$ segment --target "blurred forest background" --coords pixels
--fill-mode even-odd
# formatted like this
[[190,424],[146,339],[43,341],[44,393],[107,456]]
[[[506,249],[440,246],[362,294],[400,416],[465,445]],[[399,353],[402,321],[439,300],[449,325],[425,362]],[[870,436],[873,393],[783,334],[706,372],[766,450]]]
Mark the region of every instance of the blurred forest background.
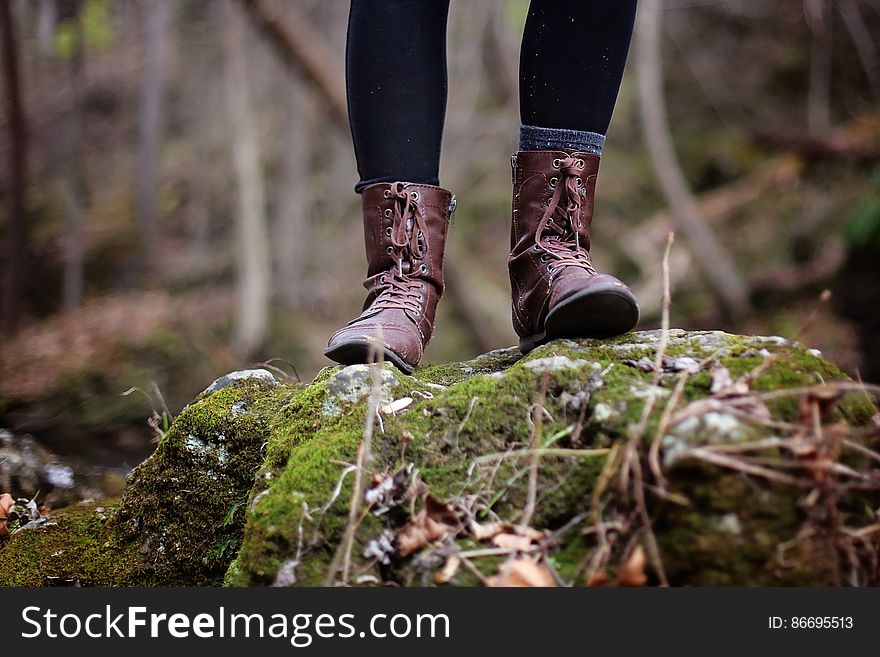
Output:
[[[0,117],[0,233],[3,239],[0,322],[0,426],[74,460],[124,470],[149,452],[151,436],[196,393],[225,372],[263,361],[307,381],[328,362],[320,355],[330,332],[359,312],[365,268],[358,197],[352,192],[357,176],[345,114],[344,69],[348,0],[0,0],[3,111]],[[880,382],[880,291],[877,259],[880,241],[880,0],[642,0],[635,39],[603,162],[593,228],[595,261],[634,285],[643,306],[642,329],[658,326],[661,294],[660,261],[669,229],[678,232],[671,260],[673,325],[795,337],[822,351],[853,375]],[[449,24],[449,101],[441,179],[460,199],[448,249],[449,285],[426,362],[458,360],[513,343],[506,269],[510,204],[509,158],[518,138],[517,61],[528,0],[452,0]]]

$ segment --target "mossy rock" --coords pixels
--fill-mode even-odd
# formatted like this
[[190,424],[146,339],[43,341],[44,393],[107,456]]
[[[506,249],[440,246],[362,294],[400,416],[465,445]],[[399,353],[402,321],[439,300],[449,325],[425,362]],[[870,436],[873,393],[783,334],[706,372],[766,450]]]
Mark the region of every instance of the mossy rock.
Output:
[[[360,509],[349,562],[349,584],[430,584],[448,554],[487,546],[463,532],[402,558],[395,550],[395,536],[418,510],[426,492],[477,522],[520,522],[529,498],[530,441],[547,450],[535,471],[537,496],[529,526],[553,533],[542,557],[565,583],[582,584],[596,551],[595,508],[615,536],[603,571],[613,578],[616,568],[646,536],[631,495],[608,462],[622,454],[649,398],[657,401],[635,450],[646,482],[646,503],[663,568],[672,585],[768,585],[841,583],[841,560],[817,512],[829,483],[817,482],[812,506],[803,501],[809,490],[691,458],[693,448],[767,438],[772,422],[798,425],[804,395],[778,396],[761,409],[765,422],[752,422],[719,406],[695,419],[670,421],[659,443],[665,489],[652,479],[648,455],[662,414],[681,377],[684,382],[679,406],[709,397],[713,378],[724,367],[734,380],[751,373],[750,391],[771,391],[848,380],[844,373],[812,350],[782,339],[672,330],[667,350],[669,370],[690,369],[689,374],[644,372],[659,346],[660,332],[640,332],[609,340],[566,340],[549,343],[523,358],[514,348],[495,351],[466,362],[424,367],[407,377],[387,364],[379,375],[381,403],[408,397],[413,401],[375,424],[367,472],[376,482],[396,472],[408,491],[379,515]],[[58,512],[56,526],[16,533],[0,553],[0,584],[42,584],[49,575],[88,584],[137,584],[318,585],[341,578],[329,570],[347,527],[359,445],[362,441],[373,374],[368,366],[325,368],[309,386],[276,381],[268,372],[231,375],[204,393],[180,414],[151,457],[132,472],[124,497],[104,523],[82,522],[82,508]],[[847,395],[822,408],[828,428],[868,447],[865,431],[875,410],[863,393]],[[836,525],[859,527],[875,522],[880,500],[876,487],[865,485],[835,490]],[[449,584],[473,585],[497,569],[501,556],[473,560],[478,573],[462,569]],[[856,451],[839,457],[840,465],[876,480]],[[87,543],[48,560],[66,541]],[[646,567],[650,583],[661,579],[653,561]],[[536,403],[547,411],[536,421]]]

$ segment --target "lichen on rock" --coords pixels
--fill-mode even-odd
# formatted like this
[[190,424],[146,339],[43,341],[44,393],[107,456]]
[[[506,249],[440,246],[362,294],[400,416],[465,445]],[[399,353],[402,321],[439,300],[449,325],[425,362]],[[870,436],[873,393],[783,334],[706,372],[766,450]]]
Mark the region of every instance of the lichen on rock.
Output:
[[[836,522],[851,529],[878,523],[877,471],[864,450],[877,448],[869,428],[875,411],[865,393],[820,395],[812,387],[849,379],[814,351],[784,339],[672,330],[659,373],[653,369],[661,333],[651,330],[607,340],[561,340],[544,345],[523,358],[515,349],[497,350],[465,362],[423,367],[408,376],[385,364],[378,393],[383,404],[406,397],[413,399],[395,412],[391,403],[378,414],[366,463],[367,488],[346,567],[348,584],[475,584],[496,581],[504,553],[533,555],[557,580],[580,585],[610,580],[652,533],[659,553],[649,560],[647,580],[677,584],[840,584],[845,567],[858,583],[876,582],[877,573],[847,565],[828,536],[827,516],[833,488]],[[133,471],[126,492],[105,523],[77,523],[75,531],[91,531],[90,558],[126,557],[103,579],[73,558],[53,567],[53,576],[77,577],[87,583],[274,585],[319,585],[345,578],[330,568],[345,533],[373,377],[368,366],[325,368],[310,385],[290,384],[266,376],[230,378],[230,384],[204,393],[181,413],[149,459]],[[650,527],[645,524],[633,497],[633,479],[621,476],[634,456],[640,468]],[[13,536],[1,554],[19,556],[46,548],[31,537]],[[59,512],[58,525],[38,531],[57,542],[74,527],[64,519],[79,510]],[[476,571],[454,567],[459,554],[484,553],[486,544],[509,546],[472,561]],[[877,556],[878,544],[873,538],[853,548],[859,564]],[[19,582],[0,558],[0,583]],[[820,413],[821,442],[804,413]],[[844,438],[863,451],[826,449]],[[799,394],[764,394],[787,389],[803,389]],[[782,439],[766,450],[761,440]]]

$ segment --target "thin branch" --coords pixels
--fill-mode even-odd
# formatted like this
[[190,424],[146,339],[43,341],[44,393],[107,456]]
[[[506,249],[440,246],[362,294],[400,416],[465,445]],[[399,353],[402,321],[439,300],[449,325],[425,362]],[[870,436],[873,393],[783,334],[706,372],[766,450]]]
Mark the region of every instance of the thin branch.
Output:
[[517,458],[523,456],[529,456],[536,454],[541,457],[588,458],[608,455],[611,450],[606,448],[596,449],[541,448],[531,449],[494,453],[477,457],[474,461],[479,464],[510,458]]
[[804,7],[807,23],[812,33],[811,57],[807,104],[807,123],[811,133],[819,134],[828,130],[831,125],[830,111],[832,67],[832,40],[831,15],[828,9],[828,0],[805,0]]
[[726,308],[737,317],[749,309],[748,289],[731,256],[718,240],[702,216],[686,180],[676,153],[669,128],[663,85],[661,34],[663,9],[661,0],[645,0],[642,4],[639,28],[636,35],[639,97],[644,136],[658,182],[672,210],[672,214],[692,245],[694,256]]
[[538,470],[540,457],[537,447],[543,422],[543,416],[546,411],[543,406],[545,400],[548,384],[548,375],[542,377],[538,395],[538,401],[529,408],[529,418],[532,428],[529,451],[530,457],[529,473],[526,505],[520,520],[520,526],[527,528],[530,524],[536,508],[538,477]]
[[364,434],[357,455],[355,480],[351,498],[347,525],[341,542],[330,564],[325,581],[325,586],[333,586],[336,580],[336,575],[341,563],[342,569],[342,583],[347,584],[350,572],[351,554],[356,530],[361,521],[360,508],[364,496],[366,465],[371,461],[371,444],[382,391],[382,370],[384,362],[384,351],[380,346],[385,343],[380,327],[371,351],[371,368],[372,383],[365,422]]
[[243,7],[266,36],[284,61],[301,72],[312,85],[324,101],[329,113],[329,118],[345,131],[348,131],[347,105],[344,82],[341,74],[335,74],[333,64],[338,58],[321,37],[320,33],[294,3],[285,1],[283,11],[267,0],[240,0]]
[[847,29],[860,58],[867,78],[876,102],[880,103],[880,57],[868,27],[855,0],[838,0],[837,7],[844,20]]

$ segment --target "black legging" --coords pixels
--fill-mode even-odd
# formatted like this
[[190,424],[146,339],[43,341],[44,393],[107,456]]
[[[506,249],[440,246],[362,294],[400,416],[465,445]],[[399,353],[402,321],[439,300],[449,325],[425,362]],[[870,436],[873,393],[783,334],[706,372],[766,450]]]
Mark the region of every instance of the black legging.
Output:
[[[449,0],[351,0],[346,59],[349,116],[360,177],[357,190],[375,182],[402,181],[438,184],[439,162],[447,95],[446,28]],[[606,134],[620,85],[633,28],[637,0],[532,0],[523,35],[520,58],[520,115],[524,125],[587,131]]]

